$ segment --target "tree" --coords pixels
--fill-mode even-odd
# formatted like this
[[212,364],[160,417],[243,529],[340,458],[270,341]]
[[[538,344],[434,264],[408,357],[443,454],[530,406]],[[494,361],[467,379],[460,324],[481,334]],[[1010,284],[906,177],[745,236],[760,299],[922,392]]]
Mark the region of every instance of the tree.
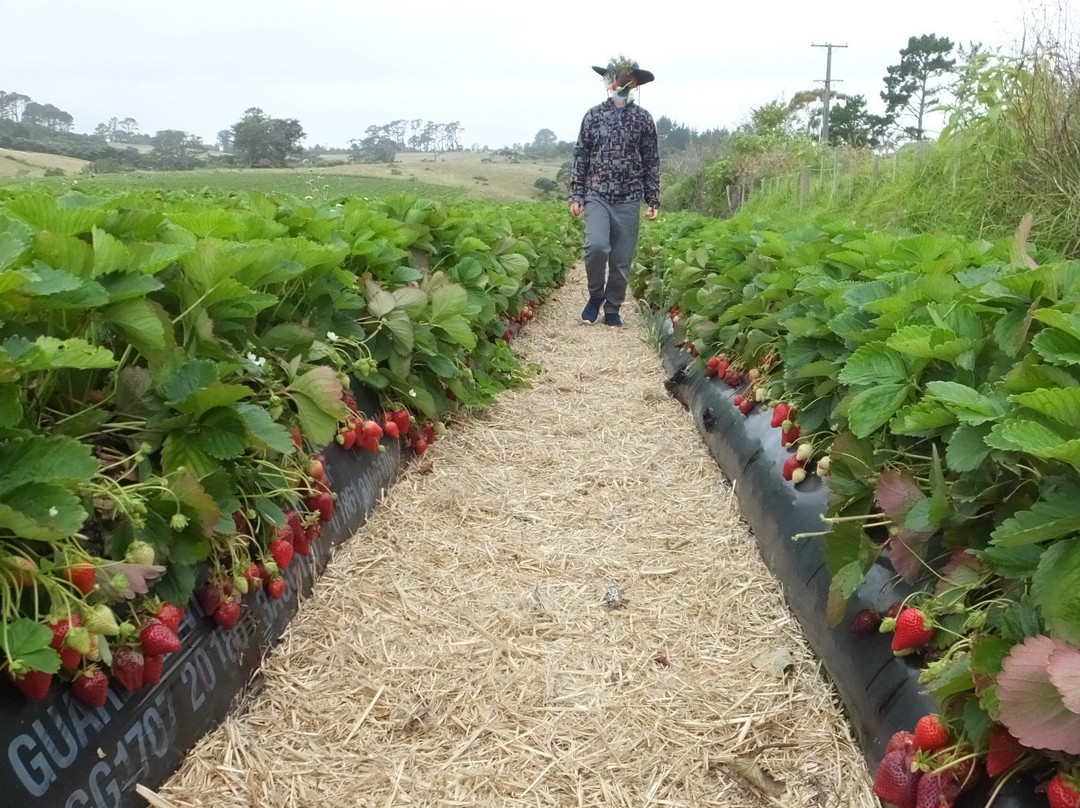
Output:
[[[954,47],[950,39],[932,34],[926,34],[919,37],[910,37],[906,48],[900,50],[900,63],[887,67],[887,74],[884,78],[885,90],[880,93],[886,105],[886,114],[907,137],[921,141],[925,136],[924,120],[927,110],[939,100],[937,93],[943,88],[933,81],[954,70],[956,60],[948,58]],[[900,126],[900,120],[905,117],[914,118],[914,125]]]
[[542,198],[548,198],[559,189],[559,184],[557,180],[545,177],[541,177],[534,182],[534,186],[538,191]]
[[829,142],[835,145],[862,146],[877,147],[884,141],[891,120],[886,116],[880,116],[869,113],[866,107],[866,99],[861,94],[845,98],[844,103],[834,106],[830,111]]
[[361,140],[355,139],[350,140],[349,156],[352,161],[359,163],[373,163],[378,162],[393,163],[396,157],[398,144],[390,138],[375,134]]
[[25,123],[34,124],[58,131],[70,131],[73,125],[73,116],[51,104],[45,104],[29,101],[23,110],[22,119]]
[[244,111],[244,117],[232,127],[234,153],[249,167],[276,166],[285,165],[289,158],[302,153],[302,148],[299,144],[306,135],[297,119],[282,119],[272,118],[259,108],[250,108]]
[[556,134],[551,130],[547,128],[543,128],[537,132],[532,143],[533,150],[543,150],[548,149],[556,145],[558,141]]
[[150,158],[155,167],[162,170],[191,170],[199,163],[198,156],[204,147],[200,138],[179,130],[161,130],[156,133],[151,141],[153,148]]
[[18,122],[22,117],[26,104],[31,103],[32,99],[28,96],[15,92],[10,92],[0,91],[0,120],[9,120]]
[[117,127],[117,132],[122,134],[122,142],[130,142],[133,137],[138,133],[139,126],[137,121],[133,118],[127,117],[118,122]]
[[229,129],[218,130],[216,138],[216,142],[221,152],[230,152],[233,144],[233,132]]

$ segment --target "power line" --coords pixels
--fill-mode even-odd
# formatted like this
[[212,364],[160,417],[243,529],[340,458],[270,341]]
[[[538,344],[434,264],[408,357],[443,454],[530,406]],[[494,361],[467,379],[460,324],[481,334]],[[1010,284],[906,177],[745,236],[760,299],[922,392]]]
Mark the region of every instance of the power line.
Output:
[[849,45],[837,45],[829,43],[821,44],[812,43],[812,47],[822,47],[827,48],[827,62],[826,77],[824,81],[824,91],[823,104],[824,108],[821,132],[821,142],[825,143],[828,142],[829,130],[829,121],[831,90],[831,86],[833,82],[831,75],[832,52],[833,48],[847,48]]

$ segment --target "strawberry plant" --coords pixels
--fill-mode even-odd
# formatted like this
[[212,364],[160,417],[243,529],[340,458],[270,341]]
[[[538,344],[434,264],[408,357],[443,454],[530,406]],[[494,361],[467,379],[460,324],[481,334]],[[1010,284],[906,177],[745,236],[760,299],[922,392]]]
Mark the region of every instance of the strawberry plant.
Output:
[[[1080,668],[1080,445],[1075,435],[1080,423],[1080,273],[1076,263],[1010,238],[993,243],[926,234],[893,234],[824,221],[780,230],[675,213],[644,234],[631,289],[672,321],[675,344],[693,345],[704,356],[724,356],[732,367],[754,369],[755,400],[770,408],[777,441],[794,451],[809,442],[820,459],[792,455],[782,470],[788,480],[816,473],[828,480],[828,532],[802,540],[822,540],[833,583],[826,608],[831,622],[840,622],[871,568],[883,565],[917,592],[879,627],[893,633],[893,649],[924,668],[919,679],[940,704],[941,718],[976,755],[989,751],[992,727],[1002,726],[1023,751],[995,756],[993,770],[1000,775],[1007,762],[1080,755],[1080,709],[1074,672]],[[886,791],[914,805],[917,787],[897,766]],[[942,784],[927,780],[928,793]]]
[[[306,556],[334,511],[334,496],[318,449],[351,430],[355,447],[369,451],[418,429],[417,451],[433,442],[442,412],[489,404],[499,392],[522,382],[527,372],[501,339],[506,317],[526,324],[549,289],[561,282],[580,245],[580,234],[559,206],[430,203],[404,194],[373,202],[349,197],[319,205],[283,195],[222,195],[145,192],[106,197],[19,190],[0,195],[0,667],[32,698],[61,676],[86,703],[98,704],[110,674],[130,690],[143,683],[160,678],[163,656],[178,650],[179,610],[193,594],[201,570],[210,576],[200,595],[204,612],[226,630],[236,625],[247,599],[273,581],[273,597],[283,594],[279,573],[297,554]],[[349,390],[364,386],[393,417],[390,421],[359,412]]]

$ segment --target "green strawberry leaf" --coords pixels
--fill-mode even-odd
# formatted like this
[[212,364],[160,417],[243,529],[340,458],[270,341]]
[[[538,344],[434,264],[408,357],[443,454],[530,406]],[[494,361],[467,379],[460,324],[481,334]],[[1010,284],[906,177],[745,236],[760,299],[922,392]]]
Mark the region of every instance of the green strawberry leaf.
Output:
[[60,668],[60,655],[50,647],[54,635],[47,626],[25,617],[20,617],[2,627],[0,635],[4,641],[4,649],[10,663],[17,663],[24,669],[56,674]]
[[1004,521],[991,534],[993,544],[1002,547],[1013,547],[1061,538],[1080,530],[1080,492],[1070,486],[1047,494],[1028,509],[1018,511]]
[[849,403],[847,416],[851,430],[857,437],[866,437],[888,422],[907,399],[910,389],[906,383],[900,384],[884,384],[864,390],[854,396]]
[[1067,541],[1059,541],[1052,545],[1044,552],[1032,581],[1032,598],[1040,609],[1048,631],[1075,645],[1080,644],[1080,539],[1073,538]]
[[204,414],[199,421],[195,431],[190,437],[192,444],[208,455],[218,460],[233,459],[243,454],[247,448],[245,423],[238,413],[230,407],[215,407]]
[[0,528],[6,528],[17,535],[31,540],[56,541],[76,533],[83,525],[88,516],[79,499],[67,488],[49,483],[35,482],[12,489],[0,502]]
[[260,444],[274,451],[287,455],[294,453],[295,447],[288,431],[284,426],[274,421],[269,412],[261,406],[250,404],[237,404],[235,409],[243,419],[249,434]]

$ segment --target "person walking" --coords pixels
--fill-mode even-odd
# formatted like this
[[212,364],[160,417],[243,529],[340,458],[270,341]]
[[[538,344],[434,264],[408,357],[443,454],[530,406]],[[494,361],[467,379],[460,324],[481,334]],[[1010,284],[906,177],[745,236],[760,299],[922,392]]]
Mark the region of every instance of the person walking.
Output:
[[606,101],[588,110],[583,118],[575,146],[570,189],[570,212],[576,217],[585,214],[585,234],[584,257],[590,297],[580,316],[585,324],[595,323],[603,306],[605,326],[621,326],[620,308],[625,298],[629,273],[638,242],[642,201],[647,207],[646,218],[651,221],[659,216],[659,157],[656,127],[651,115],[629,96],[633,89],[654,80],[654,74],[640,68],[637,63],[621,55],[609,61],[606,67],[592,66],[593,70],[603,77],[608,96]]

